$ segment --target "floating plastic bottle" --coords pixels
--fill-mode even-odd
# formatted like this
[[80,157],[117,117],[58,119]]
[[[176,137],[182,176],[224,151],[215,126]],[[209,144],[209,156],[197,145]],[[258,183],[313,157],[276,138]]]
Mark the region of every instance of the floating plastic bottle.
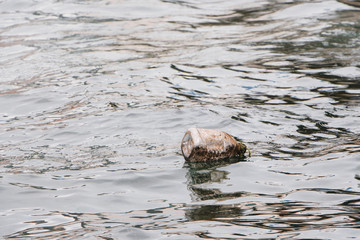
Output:
[[[181,147],[182,152],[185,160],[192,162],[198,162],[213,161],[220,160],[233,157],[243,157],[246,151],[249,150],[247,146],[237,141],[230,135],[222,131],[211,129],[193,128],[189,128],[186,132],[182,140]],[[250,150],[249,155],[250,157]]]

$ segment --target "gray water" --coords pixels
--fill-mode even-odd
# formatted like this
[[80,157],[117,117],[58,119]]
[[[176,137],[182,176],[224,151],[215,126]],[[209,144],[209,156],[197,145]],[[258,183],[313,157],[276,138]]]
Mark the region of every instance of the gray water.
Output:
[[[334,0],[236,0],[179,1],[175,0],[92,0],[0,0],[0,236],[5,239],[332,239],[360,239],[360,134],[360,9]],[[180,142],[186,129],[194,126],[224,130],[249,145],[253,156],[238,161],[208,165],[186,164],[180,152]]]

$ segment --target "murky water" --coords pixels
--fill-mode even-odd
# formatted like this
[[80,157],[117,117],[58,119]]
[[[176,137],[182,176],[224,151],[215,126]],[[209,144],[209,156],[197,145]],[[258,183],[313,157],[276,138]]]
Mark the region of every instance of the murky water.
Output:
[[[0,5],[0,194],[0,234],[5,239],[308,239],[360,239],[360,156],[359,118],[360,111],[360,9],[332,0],[307,1],[285,0],[240,1],[228,0],[187,1],[167,0],[128,1],[124,0],[67,0],[61,1],[1,0]],[[180,153],[180,141],[186,129],[192,126],[221,129],[239,138],[252,149],[252,157],[237,162],[209,165],[186,164]]]

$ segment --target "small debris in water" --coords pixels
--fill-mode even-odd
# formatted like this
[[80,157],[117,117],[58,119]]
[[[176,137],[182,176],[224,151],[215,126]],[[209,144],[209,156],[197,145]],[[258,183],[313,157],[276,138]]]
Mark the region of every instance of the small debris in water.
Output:
[[215,161],[227,158],[236,157],[243,157],[247,149],[250,157],[251,154],[247,146],[244,144],[235,140],[235,138],[228,134],[222,131],[211,129],[193,128],[189,128],[186,132],[182,140],[181,147],[182,152],[184,157],[186,161],[194,162]]
[[110,107],[117,108],[119,107],[117,103],[113,102],[109,102],[108,104]]

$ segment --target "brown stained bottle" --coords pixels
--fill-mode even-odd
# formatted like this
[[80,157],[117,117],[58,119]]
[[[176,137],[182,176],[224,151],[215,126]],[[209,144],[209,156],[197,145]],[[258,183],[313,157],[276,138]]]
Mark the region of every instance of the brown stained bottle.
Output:
[[214,161],[232,157],[243,157],[247,149],[246,145],[236,141],[232,136],[222,131],[211,129],[193,128],[189,128],[186,132],[182,140],[181,147],[182,152],[185,160],[192,162],[197,162]]

